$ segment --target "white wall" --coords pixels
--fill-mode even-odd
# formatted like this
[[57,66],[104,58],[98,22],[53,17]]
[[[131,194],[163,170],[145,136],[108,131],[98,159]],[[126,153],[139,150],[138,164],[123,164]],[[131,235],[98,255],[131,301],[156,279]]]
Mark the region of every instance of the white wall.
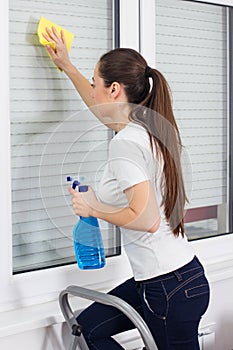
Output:
[[[12,310],[0,313],[0,349],[14,350],[17,346],[18,350],[32,349],[37,350],[58,350],[67,349],[67,329],[64,324],[57,300],[59,290],[71,283],[85,285],[90,284],[89,276],[78,275],[74,267],[65,268],[61,278],[60,270],[51,270],[48,274],[48,280],[53,281],[48,285],[50,289],[50,284],[57,285],[52,294],[42,296],[40,282],[46,272],[40,272],[23,276],[13,276],[7,279],[5,275],[10,274],[11,249],[5,244],[6,238],[11,235],[10,202],[10,186],[9,171],[10,167],[9,146],[9,125],[8,62],[8,50],[7,27],[8,19],[7,0],[2,0],[0,4],[0,44],[1,48],[0,65],[1,78],[0,83],[0,103],[1,107],[0,114],[1,127],[4,131],[0,139],[0,162],[1,172],[0,176],[1,182],[0,192],[1,204],[1,213],[0,228],[1,244],[4,248],[0,258],[0,270],[1,290],[0,295],[4,297],[6,308]],[[202,327],[214,323],[216,324],[216,350],[228,350],[233,348],[233,300],[232,296],[233,286],[233,234],[199,241],[192,243],[204,264],[211,283],[211,302],[208,310],[202,321]],[[108,259],[107,269],[99,275],[99,279],[92,274],[93,282],[92,287],[105,291],[130,274],[129,267],[124,257]],[[132,17],[132,5],[134,9],[134,22],[136,24],[138,3],[135,7],[135,1],[129,0],[123,0],[121,10],[125,9],[124,16],[121,21],[121,44],[137,48],[138,44],[137,40],[138,36],[137,30],[129,35],[128,27],[129,23],[127,19]],[[28,286],[35,286],[36,292],[32,298],[27,293]],[[76,308],[85,308],[85,302],[75,301]],[[211,2],[231,5],[232,1],[216,1]],[[17,292],[12,290],[12,286],[18,286]],[[19,297],[15,302],[16,293]]]

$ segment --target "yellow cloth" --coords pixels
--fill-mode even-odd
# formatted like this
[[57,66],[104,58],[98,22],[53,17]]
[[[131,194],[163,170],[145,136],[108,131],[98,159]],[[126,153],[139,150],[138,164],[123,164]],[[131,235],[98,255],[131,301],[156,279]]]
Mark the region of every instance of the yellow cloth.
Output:
[[[48,27],[52,32],[52,27],[55,27],[58,33],[60,34],[62,29],[63,31],[65,36],[67,48],[68,52],[70,52],[71,47],[74,36],[74,34],[65,29],[58,25],[50,21],[44,17],[41,17],[39,22],[37,31],[39,38],[40,43],[45,46],[48,45],[50,45],[54,50],[56,46],[56,45],[54,41],[48,41],[43,37],[42,33],[47,33],[46,31],[46,27]],[[62,69],[57,68],[60,70]]]

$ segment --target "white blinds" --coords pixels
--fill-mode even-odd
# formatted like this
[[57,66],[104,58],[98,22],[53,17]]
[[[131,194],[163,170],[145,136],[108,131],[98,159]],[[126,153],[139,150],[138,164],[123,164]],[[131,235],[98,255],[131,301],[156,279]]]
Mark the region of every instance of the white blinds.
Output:
[[[89,111],[77,112],[86,109],[71,83],[64,74],[58,71],[50,60],[44,48],[39,44],[36,32],[41,15],[73,32],[75,36],[70,54],[73,63],[77,65],[87,78],[91,78],[95,64],[101,54],[112,48],[112,2],[108,0],[99,0],[98,3],[91,0],[76,0],[64,2],[57,0],[10,0],[10,74],[11,96],[10,107],[11,113],[12,149],[12,180],[13,262],[14,272],[29,270],[67,263],[74,261],[72,237],[72,229],[77,219],[72,210],[67,189],[66,176],[84,177],[84,182],[96,188],[101,175],[102,167],[107,158],[107,143],[111,135],[107,129],[98,123]],[[106,253],[115,254],[116,236],[113,226],[105,225],[102,229]]]
[[191,207],[199,207],[220,204],[226,202],[227,170],[227,57],[226,11],[224,7],[177,0],[155,0],[156,6],[156,67],[166,76],[172,91],[174,112],[181,130],[182,139],[191,159],[192,167],[192,190]]

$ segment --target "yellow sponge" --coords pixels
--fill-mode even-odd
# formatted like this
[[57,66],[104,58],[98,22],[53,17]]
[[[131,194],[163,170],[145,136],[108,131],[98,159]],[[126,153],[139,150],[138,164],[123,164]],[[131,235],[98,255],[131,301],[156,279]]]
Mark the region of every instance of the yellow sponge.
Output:
[[70,52],[71,47],[74,36],[74,34],[58,25],[49,20],[44,17],[41,17],[39,22],[37,31],[39,38],[40,43],[45,46],[48,45],[49,45],[54,49],[55,49],[56,45],[54,41],[48,41],[43,37],[42,33],[47,33],[46,31],[46,27],[50,29],[52,32],[52,27],[55,27],[58,33],[61,34],[61,30],[63,30],[65,36],[67,48],[68,52]]

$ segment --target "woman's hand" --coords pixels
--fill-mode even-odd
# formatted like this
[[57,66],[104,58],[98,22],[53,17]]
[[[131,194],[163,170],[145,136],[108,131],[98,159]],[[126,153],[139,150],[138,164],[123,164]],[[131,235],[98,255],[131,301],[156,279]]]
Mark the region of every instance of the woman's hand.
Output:
[[53,49],[50,45],[46,45],[46,48],[51,58],[56,65],[61,69],[65,71],[72,65],[70,61],[65,38],[64,31],[61,31],[61,37],[54,26],[51,31],[47,26],[46,31],[48,33],[42,33],[44,37],[47,41],[53,41],[56,45],[55,49]]
[[160,225],[160,213],[155,194],[153,185],[148,179],[127,189],[125,192],[129,205],[125,207],[120,207],[112,206],[97,200],[94,192],[90,186],[87,192],[78,192],[70,187],[69,191],[72,196],[73,207],[75,214],[85,217],[92,216],[103,220],[120,227],[124,227],[133,230],[151,233],[155,233]]
[[72,196],[72,203],[75,214],[80,216],[87,217],[93,216],[93,209],[97,207],[98,201],[95,194],[93,190],[89,185],[88,187],[88,191],[86,192],[79,192],[71,188],[70,186],[69,191]]

